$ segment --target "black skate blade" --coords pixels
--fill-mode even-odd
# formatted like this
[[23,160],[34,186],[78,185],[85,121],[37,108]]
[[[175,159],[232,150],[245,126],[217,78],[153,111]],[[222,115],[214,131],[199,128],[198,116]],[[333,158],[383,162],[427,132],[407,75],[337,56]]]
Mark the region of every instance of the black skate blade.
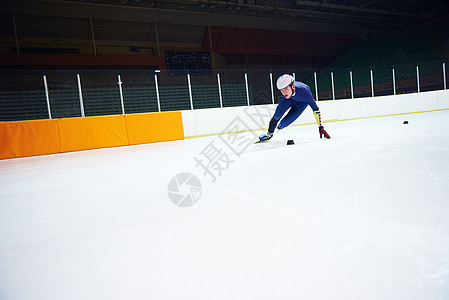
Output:
[[254,144],[266,142],[269,140],[260,140],[255,142],[254,143]]

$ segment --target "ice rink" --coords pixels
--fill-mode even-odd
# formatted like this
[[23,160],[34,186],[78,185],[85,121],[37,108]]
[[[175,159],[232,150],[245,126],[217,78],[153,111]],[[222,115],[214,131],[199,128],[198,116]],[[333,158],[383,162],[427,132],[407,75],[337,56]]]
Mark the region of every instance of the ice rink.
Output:
[[[324,124],[332,139],[320,141],[316,125],[289,127],[278,133],[268,143],[252,144],[255,135],[263,132],[207,137],[171,142],[86,151],[0,161],[0,299],[6,300],[197,299],[211,300],[288,299],[395,299],[449,299],[449,111],[432,112],[328,123]],[[293,139],[296,145],[286,145],[287,139]]]

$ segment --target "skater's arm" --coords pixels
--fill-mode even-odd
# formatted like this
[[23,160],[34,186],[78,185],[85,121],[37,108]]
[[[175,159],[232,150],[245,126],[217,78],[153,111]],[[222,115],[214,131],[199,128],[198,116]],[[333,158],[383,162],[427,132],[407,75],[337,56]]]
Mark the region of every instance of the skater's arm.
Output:
[[268,132],[271,133],[273,133],[277,125],[277,124],[284,114],[291,106],[291,102],[287,102],[284,96],[280,101],[271,120],[270,120]]
[[313,111],[319,128],[320,139],[321,138],[324,136],[326,139],[330,139],[331,138],[322,125],[321,121],[321,117],[319,109]]
[[313,111],[316,121],[318,125],[318,127],[322,126],[321,119],[320,110],[318,109]]
[[277,120],[273,117],[270,122],[269,125],[268,131],[269,133],[273,133],[275,129],[278,122],[278,120]]

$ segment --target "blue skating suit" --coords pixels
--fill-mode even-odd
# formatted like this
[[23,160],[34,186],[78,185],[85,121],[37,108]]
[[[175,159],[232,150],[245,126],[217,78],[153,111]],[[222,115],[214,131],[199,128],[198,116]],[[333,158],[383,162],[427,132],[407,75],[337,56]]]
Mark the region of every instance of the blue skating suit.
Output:
[[277,107],[272,120],[270,124],[269,132],[273,132],[275,127],[277,123],[288,109],[290,108],[290,110],[281,121],[279,125],[279,129],[285,128],[297,119],[305,109],[308,105],[315,111],[319,110],[319,109],[314,99],[311,91],[309,86],[301,82],[296,81],[294,82],[295,88],[295,94],[288,99],[283,96]]

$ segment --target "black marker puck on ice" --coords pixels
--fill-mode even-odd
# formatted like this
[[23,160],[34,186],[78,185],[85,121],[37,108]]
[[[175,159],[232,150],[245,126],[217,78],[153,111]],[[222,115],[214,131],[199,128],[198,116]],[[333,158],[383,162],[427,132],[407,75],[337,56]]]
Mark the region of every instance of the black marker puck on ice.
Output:
[[404,121],[403,124],[409,124],[408,121]]
[[294,141],[292,140],[288,140],[287,143],[287,145],[293,145],[294,143]]

